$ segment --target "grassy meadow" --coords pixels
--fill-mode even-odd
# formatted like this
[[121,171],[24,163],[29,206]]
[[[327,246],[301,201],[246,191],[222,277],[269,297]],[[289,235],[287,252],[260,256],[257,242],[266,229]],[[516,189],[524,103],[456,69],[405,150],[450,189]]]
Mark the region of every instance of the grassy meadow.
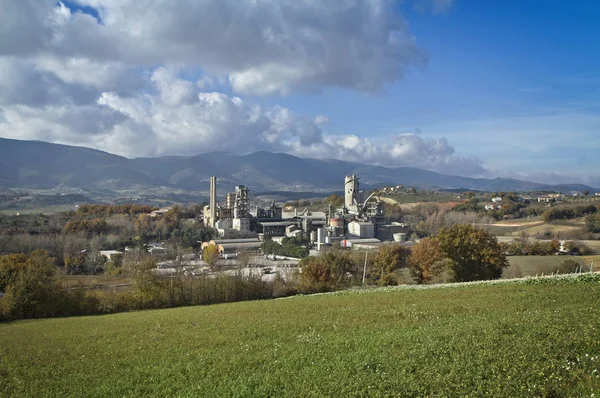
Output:
[[291,297],[284,299],[126,313],[104,316],[22,321],[0,325],[0,395],[8,397],[135,397],[287,397],[487,396],[502,397],[533,396],[597,396],[600,392],[600,277],[587,275],[576,278],[535,279],[523,282],[422,289],[403,288]]

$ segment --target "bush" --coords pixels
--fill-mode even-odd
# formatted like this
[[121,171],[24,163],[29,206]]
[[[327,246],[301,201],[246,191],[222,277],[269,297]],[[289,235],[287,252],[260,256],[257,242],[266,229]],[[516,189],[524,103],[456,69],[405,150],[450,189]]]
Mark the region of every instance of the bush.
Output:
[[317,257],[309,257],[301,261],[301,291],[305,293],[332,291],[347,287],[351,284],[353,277],[357,275],[357,269],[354,263],[345,252],[329,252]]
[[575,273],[581,270],[581,264],[571,259],[570,259],[563,261],[563,262],[556,270],[557,272],[565,274],[566,273]]

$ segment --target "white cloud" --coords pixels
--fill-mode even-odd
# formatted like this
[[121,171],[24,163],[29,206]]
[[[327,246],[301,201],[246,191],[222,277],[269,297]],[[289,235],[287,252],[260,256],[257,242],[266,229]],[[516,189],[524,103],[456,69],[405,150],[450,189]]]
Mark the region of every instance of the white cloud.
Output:
[[[99,13],[99,20],[82,12],[74,12],[53,0],[0,0],[4,23],[0,27],[0,136],[84,145],[131,157],[180,154],[191,155],[216,150],[244,153],[260,150],[284,151],[302,156],[351,160],[388,166],[412,165],[440,171],[474,175],[482,172],[480,160],[456,155],[452,146],[444,139],[429,139],[410,134],[399,134],[383,144],[353,134],[328,136],[320,128],[330,120],[326,116],[307,117],[280,106],[259,106],[237,95],[246,94],[265,95],[298,91],[317,92],[330,86],[373,93],[402,78],[408,68],[421,66],[426,59],[392,0],[259,0],[240,2],[236,0],[156,0],[150,3],[131,0],[75,0],[79,5],[92,7]],[[429,4],[434,12],[446,11],[453,1],[434,0]],[[226,85],[236,94],[229,95],[214,90]]]
[[291,145],[291,151],[299,155],[321,158],[335,158],[343,160],[356,161],[390,167],[410,166],[423,168],[449,174],[472,176],[479,176],[487,172],[483,167],[483,161],[474,157],[465,157],[455,154],[454,149],[445,138],[436,139],[423,137],[413,134],[399,134],[390,138],[389,142],[377,145],[367,138],[359,137],[355,135],[325,136],[321,142],[314,144],[307,148]]
[[248,102],[241,98],[216,92],[198,92],[195,85],[178,77],[176,68],[157,68],[149,78],[151,90],[144,95],[130,96],[112,92],[102,92],[95,103],[87,104],[66,103],[59,105],[39,107],[28,105],[5,105],[0,127],[0,136],[27,139],[39,139],[55,142],[88,146],[131,157],[166,155],[191,155],[216,150],[224,150],[236,153],[248,153],[260,150],[282,151],[306,157],[333,158],[390,166],[416,166],[444,172],[472,175],[482,173],[481,161],[457,156],[452,147],[445,139],[428,139],[412,134],[396,135],[388,143],[376,144],[369,139],[350,135],[326,136],[317,122],[323,123],[328,119],[320,115],[314,119],[303,116],[281,106],[263,107]]
[[329,123],[329,118],[325,115],[317,115],[314,119],[314,123],[317,125]]
[[[0,54],[36,57],[40,54],[71,60],[65,62],[69,68],[82,69],[99,62],[135,67],[176,63],[187,68],[199,68],[216,77],[227,77],[233,88],[240,93],[269,94],[276,92],[287,93],[298,90],[317,91],[329,85],[372,92],[382,89],[385,84],[401,79],[407,68],[422,65],[425,57],[398,11],[395,2],[390,0],[355,0],[333,1],[295,0],[265,0],[240,2],[236,0],[157,0],[150,3],[133,0],[77,0],[78,4],[94,7],[101,16],[102,25],[92,16],[79,12],[73,13],[63,5],[47,0],[0,0],[0,8],[9,23],[0,28]],[[69,79],[74,75],[61,73],[52,62],[46,60],[45,67]]]

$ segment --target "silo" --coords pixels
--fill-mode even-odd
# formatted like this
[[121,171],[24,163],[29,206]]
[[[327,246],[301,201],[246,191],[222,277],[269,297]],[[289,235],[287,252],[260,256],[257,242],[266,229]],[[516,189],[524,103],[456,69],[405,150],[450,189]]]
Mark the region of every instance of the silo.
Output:
[[343,227],[344,225],[344,221],[342,217],[336,216],[335,217],[331,217],[329,221],[329,224],[331,228],[336,228]]
[[345,176],[345,200],[344,205],[347,210],[352,210],[356,211],[358,202],[357,198],[359,187],[358,180],[357,176],[353,174],[352,176]]
[[210,178],[210,226],[214,228],[216,220],[217,209],[216,208],[216,203],[217,187],[216,189],[217,181],[217,177],[213,176],[211,177]]

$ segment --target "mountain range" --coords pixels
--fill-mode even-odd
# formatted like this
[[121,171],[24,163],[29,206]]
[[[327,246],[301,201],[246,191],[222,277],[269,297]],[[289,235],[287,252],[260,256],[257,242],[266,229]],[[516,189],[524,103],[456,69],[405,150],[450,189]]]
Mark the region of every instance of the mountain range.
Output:
[[408,167],[390,168],[348,161],[302,158],[282,153],[258,152],[246,155],[236,155],[225,152],[211,152],[193,156],[176,156],[130,159],[94,149],[57,144],[39,141],[27,141],[0,138],[0,188],[48,189],[63,185],[75,188],[111,191],[130,189],[169,188],[194,192],[208,192],[210,176],[217,176],[220,194],[238,185],[245,185],[255,192],[284,191],[289,192],[320,192],[341,191],[345,175],[355,174],[359,176],[362,187],[369,188],[399,184],[424,188],[451,189],[463,188],[484,191],[589,191],[594,192],[599,190],[580,184],[546,185],[533,182],[502,178],[488,179],[445,175],[423,169]]

